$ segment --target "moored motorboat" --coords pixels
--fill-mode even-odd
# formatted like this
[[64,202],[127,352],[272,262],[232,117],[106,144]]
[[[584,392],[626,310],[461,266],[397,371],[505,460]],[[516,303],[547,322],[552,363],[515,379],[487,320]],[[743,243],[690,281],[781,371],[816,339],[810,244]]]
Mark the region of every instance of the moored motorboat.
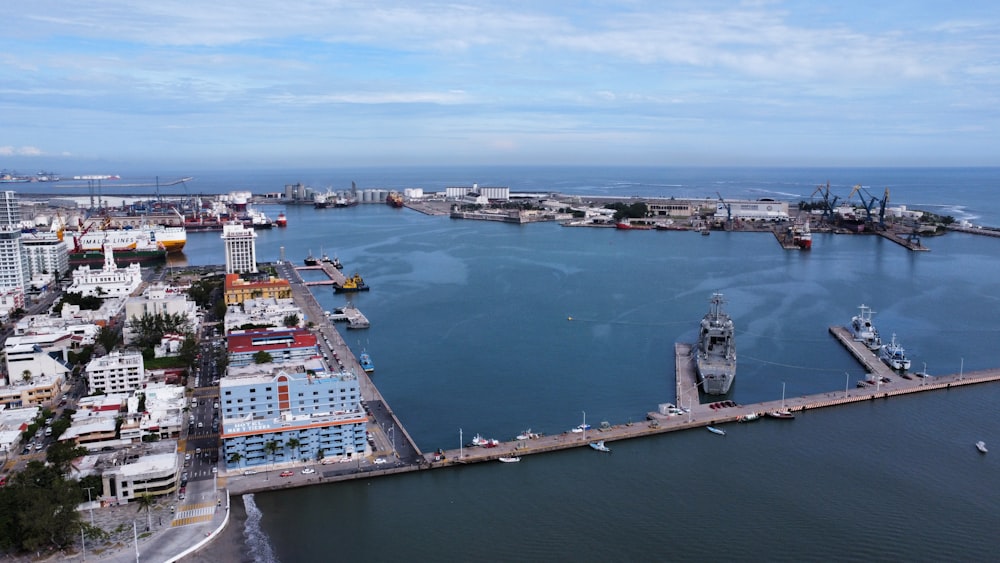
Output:
[[313,256],[310,249],[308,256],[304,260],[304,264],[307,266],[315,266],[319,264],[319,260]]
[[605,452],[609,453],[612,451],[605,445],[604,440],[599,440],[601,441],[593,442],[589,443],[589,446],[593,449],[600,452]]
[[984,441],[979,441],[975,444],[977,449],[980,453],[984,453],[984,454],[988,452]]
[[739,416],[737,420],[739,422],[749,422],[757,420],[761,417],[758,413],[749,413],[744,415]]
[[795,415],[788,410],[778,410],[776,411],[771,411],[767,413],[768,417],[780,419],[794,419]]
[[505,463],[515,463],[520,462],[521,458],[517,456],[502,456],[498,458],[499,461]]
[[725,430],[712,426],[708,426],[707,429],[711,432],[715,434],[725,436],[726,434]]

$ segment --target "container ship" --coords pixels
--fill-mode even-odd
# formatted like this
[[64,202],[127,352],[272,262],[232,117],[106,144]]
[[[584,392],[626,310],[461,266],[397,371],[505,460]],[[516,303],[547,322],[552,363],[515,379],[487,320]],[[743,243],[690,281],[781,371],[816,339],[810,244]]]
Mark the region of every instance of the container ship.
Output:
[[699,383],[707,395],[722,395],[728,393],[735,377],[736,365],[736,352],[734,338],[734,325],[732,319],[722,310],[723,298],[722,293],[714,293],[710,301],[711,307],[709,313],[701,320],[697,350],[696,364]]

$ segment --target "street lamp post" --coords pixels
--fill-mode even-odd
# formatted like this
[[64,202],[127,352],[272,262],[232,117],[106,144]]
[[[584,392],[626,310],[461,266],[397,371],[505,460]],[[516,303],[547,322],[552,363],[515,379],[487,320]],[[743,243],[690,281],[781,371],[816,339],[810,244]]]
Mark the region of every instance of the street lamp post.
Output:
[[849,372],[845,372],[846,379],[845,384],[845,398],[847,398],[849,390],[849,386],[850,376]]
[[93,506],[92,507],[91,489],[94,487],[85,487],[88,492],[88,504],[90,515],[91,523],[92,527],[94,525]]

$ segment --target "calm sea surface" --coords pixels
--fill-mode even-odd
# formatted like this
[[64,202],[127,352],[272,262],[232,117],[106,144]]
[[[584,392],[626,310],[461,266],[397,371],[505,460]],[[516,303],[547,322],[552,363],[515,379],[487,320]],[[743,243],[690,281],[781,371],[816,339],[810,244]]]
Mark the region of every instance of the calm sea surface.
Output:
[[[862,302],[871,306],[883,337],[896,333],[917,368],[940,374],[1000,366],[1000,239],[957,234],[923,240],[933,250],[915,254],[881,238],[815,234],[812,252],[786,252],[767,234],[632,231],[459,221],[371,204],[346,209],[264,206],[271,217],[284,209],[290,227],[258,232],[258,259],[300,261],[310,252],[339,256],[347,272],[359,271],[373,290],[350,298],[372,321],[371,330],[343,333],[350,346],[370,352],[378,368],[373,379],[421,449],[453,448],[476,433],[507,440],[524,429],[556,434],[580,423],[641,421],[659,402],[673,402],[673,344],[692,341],[711,292],[722,291],[736,324],[740,367],[730,398],[745,404],[795,395],[842,389],[864,373],[827,331],[829,325],[846,324]],[[1000,516],[999,458],[975,452],[975,440],[1000,448],[999,385],[986,385],[809,412],[794,420],[731,426],[724,438],[701,429],[612,444],[611,456],[584,449],[526,457],[520,464],[485,464],[254,496],[250,512],[262,517],[249,546],[266,537],[274,552],[253,548],[257,560],[495,561],[830,560],[987,560],[995,557]],[[447,185],[507,185],[516,190],[630,195],[808,198],[816,184],[831,181],[832,192],[844,195],[858,182],[880,195],[889,186],[893,201],[991,225],[1000,224],[997,169],[676,170],[530,169],[291,172],[248,175],[204,174],[202,191],[278,191],[297,180],[319,187],[421,187],[431,191]],[[184,257],[192,265],[224,262],[218,233],[190,234]],[[317,288],[324,309],[342,305],[348,298]]]

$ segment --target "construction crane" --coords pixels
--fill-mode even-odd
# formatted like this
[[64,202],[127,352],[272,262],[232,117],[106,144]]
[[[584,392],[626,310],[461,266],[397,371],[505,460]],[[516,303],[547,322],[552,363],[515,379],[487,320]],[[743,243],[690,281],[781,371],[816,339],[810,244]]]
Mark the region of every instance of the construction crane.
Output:
[[818,193],[823,197],[823,212],[821,217],[821,221],[828,222],[832,219],[835,207],[838,200],[838,196],[830,197],[830,185],[828,180],[825,186],[819,184],[810,197],[812,198]]
[[721,195],[721,193],[717,192],[718,197],[721,204],[725,207],[727,214],[726,224],[725,226],[726,230],[731,229],[732,220],[731,211],[731,205],[725,201]]

